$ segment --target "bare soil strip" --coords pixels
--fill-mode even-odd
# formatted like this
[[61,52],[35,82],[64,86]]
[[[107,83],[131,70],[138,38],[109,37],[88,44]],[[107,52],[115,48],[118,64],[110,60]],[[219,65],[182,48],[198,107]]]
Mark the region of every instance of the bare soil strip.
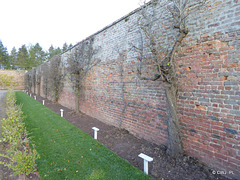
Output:
[[166,146],[162,145],[157,145],[142,139],[137,138],[125,130],[121,130],[113,126],[108,125],[100,121],[85,114],[81,113],[77,114],[73,111],[65,107],[41,97],[37,97],[37,99],[41,104],[43,99],[45,101],[45,105],[50,109],[60,115],[60,109],[64,109],[64,118],[79,128],[93,137],[94,136],[93,132],[92,127],[96,127],[100,129],[98,132],[98,141],[100,142],[110,149],[118,155],[126,160],[139,169],[143,170],[143,160],[137,156],[141,153],[143,153],[153,158],[153,161],[149,165],[149,175],[155,179],[174,180],[190,180],[194,179],[199,180],[205,179],[212,180],[218,179],[219,180],[226,180],[227,178],[219,175],[215,175],[212,173],[214,169],[211,169],[203,164],[198,162],[198,160],[194,158],[188,156],[184,156],[183,158],[175,160],[170,158],[166,153]]

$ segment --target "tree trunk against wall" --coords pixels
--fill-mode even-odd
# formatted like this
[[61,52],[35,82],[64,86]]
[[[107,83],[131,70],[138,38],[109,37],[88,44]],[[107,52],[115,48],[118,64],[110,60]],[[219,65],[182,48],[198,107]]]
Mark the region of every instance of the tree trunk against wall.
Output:
[[79,86],[76,90],[75,95],[75,104],[76,112],[79,113],[79,104],[80,96],[79,98],[80,93],[80,89]]
[[168,154],[172,157],[176,157],[181,156],[183,152],[182,145],[181,135],[178,118],[177,109],[177,89],[175,83],[173,84],[165,84],[166,100],[167,105],[168,121],[168,151],[167,149]]
[[41,86],[39,81],[38,83],[37,81],[37,96],[40,96],[40,86]]
[[[179,47],[182,43],[183,39],[188,35],[189,30],[187,26],[186,20],[190,13],[194,12],[198,9],[205,4],[205,0],[195,0],[191,1],[187,0],[171,0],[166,2],[165,6],[169,14],[171,14],[173,22],[172,27],[178,31],[176,31],[177,35],[174,39],[174,43],[168,47],[163,47],[164,41],[161,40],[162,37],[161,32],[157,33],[157,21],[159,17],[155,17],[158,13],[154,10],[158,3],[164,1],[152,1],[148,4],[144,3],[141,10],[141,16],[138,23],[141,29],[145,36],[142,35],[141,31],[139,31],[141,36],[140,37],[142,43],[138,46],[133,46],[140,55],[139,62],[140,60],[140,66],[138,70],[138,75],[141,80],[150,80],[155,81],[160,78],[165,82],[165,87],[167,107],[168,119],[168,152],[170,156],[175,157],[181,156],[183,152],[182,148],[181,133],[178,120],[177,107],[177,80],[175,56]],[[147,47],[150,51],[152,55],[153,63],[155,69],[156,67],[157,73],[153,78],[143,77],[141,75],[142,64],[141,64],[143,60],[148,60],[149,58],[144,56],[144,47]],[[147,6],[152,5],[152,10],[148,11]],[[144,45],[143,38],[144,37],[149,41],[146,41],[146,45]],[[162,29],[159,26],[158,29]],[[165,15],[164,13],[162,14],[159,15]],[[163,6],[160,4],[161,8]]]
[[49,97],[48,96],[48,84],[46,80],[45,89],[45,98]]
[[56,92],[52,93],[54,94],[53,97],[53,102],[56,103],[57,103],[58,98],[57,97],[57,93]]
[[36,69],[34,68],[32,72],[32,79],[33,89],[33,93],[36,94]]
[[[178,92],[177,79],[175,65],[175,54],[178,48],[181,44],[183,40],[187,35],[188,33],[188,29],[180,28],[179,26],[179,33],[177,37],[174,45],[172,49],[169,54],[169,56],[162,61],[161,67],[162,67],[161,71],[164,76],[165,87],[167,107],[168,119],[168,154],[172,157],[178,157],[183,155],[183,150],[182,143],[181,132],[179,124],[177,109],[177,90]],[[170,64],[171,66],[168,65]]]
[[36,82],[35,77],[33,81],[34,81],[33,87],[33,91],[35,95],[36,93]]

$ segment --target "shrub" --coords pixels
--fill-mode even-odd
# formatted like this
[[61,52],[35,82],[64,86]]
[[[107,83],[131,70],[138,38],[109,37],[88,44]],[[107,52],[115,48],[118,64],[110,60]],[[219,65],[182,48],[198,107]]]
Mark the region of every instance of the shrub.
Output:
[[17,83],[16,82],[15,83],[13,79],[15,78],[13,76],[9,76],[2,74],[0,74],[0,87],[1,85],[3,90],[6,86],[13,86]]
[[27,131],[23,122],[23,113],[21,109],[21,106],[17,106],[16,104],[16,100],[15,93],[12,89],[10,89],[7,94],[7,100],[6,104],[7,106],[6,110],[7,114],[7,118],[3,118],[1,121],[2,127],[2,137],[1,141],[8,143],[9,143],[10,147],[6,150],[6,154],[0,154],[0,156],[1,156],[10,160],[11,161],[5,162],[1,162],[0,160],[0,164],[4,164],[6,166],[10,168],[14,171],[14,175],[27,175],[35,171],[36,167],[35,160],[39,158],[39,156],[35,148],[35,145],[31,143],[32,144],[32,148],[30,148],[30,142],[28,137],[26,136],[28,135]]

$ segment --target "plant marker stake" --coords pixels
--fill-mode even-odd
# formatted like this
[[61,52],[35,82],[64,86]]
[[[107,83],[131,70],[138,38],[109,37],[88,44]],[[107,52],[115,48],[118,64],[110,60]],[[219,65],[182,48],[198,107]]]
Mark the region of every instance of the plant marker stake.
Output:
[[30,96],[31,97],[32,97],[31,93]]
[[97,139],[97,131],[99,131],[99,129],[95,127],[91,128],[94,130],[94,139]]
[[45,103],[45,100],[42,100],[44,106]]
[[36,96],[34,96],[35,101],[36,100]]
[[144,173],[148,175],[148,162],[154,161],[152,160],[154,159],[150,157],[142,153],[138,155],[140,158],[144,159]]
[[62,118],[63,116],[63,111],[65,110],[61,109],[60,108],[61,116]]

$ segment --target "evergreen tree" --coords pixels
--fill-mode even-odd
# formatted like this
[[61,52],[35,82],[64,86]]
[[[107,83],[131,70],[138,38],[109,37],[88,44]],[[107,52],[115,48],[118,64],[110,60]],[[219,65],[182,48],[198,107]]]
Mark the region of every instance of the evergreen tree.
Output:
[[61,48],[57,47],[59,48],[55,49],[54,54],[55,55],[61,54],[62,52]]
[[14,69],[15,70],[19,68],[19,65],[17,61],[17,51],[15,47],[13,47],[10,54],[9,59],[11,65],[11,69]]
[[68,48],[68,46],[66,42],[63,44],[62,52],[65,52]]
[[68,47],[68,49],[71,49],[73,46],[71,43]]
[[53,45],[51,45],[48,51],[48,55],[51,55],[53,53],[54,49]]
[[5,48],[1,40],[0,41],[0,69],[10,69],[9,57],[8,54],[6,46]]
[[41,46],[40,47],[39,43],[34,44],[36,45],[30,47],[29,51],[30,61],[32,65],[32,67],[35,67],[42,64],[46,61],[46,54],[43,50]]
[[21,48],[19,48],[17,56],[17,60],[19,64],[19,68],[22,69],[28,70],[32,68],[32,62],[30,60],[28,51],[26,47],[26,45],[22,45]]
[[59,47],[55,49],[53,46],[54,45],[51,45],[48,51],[48,59],[50,59],[54,56],[59,54],[63,52],[62,51]]

